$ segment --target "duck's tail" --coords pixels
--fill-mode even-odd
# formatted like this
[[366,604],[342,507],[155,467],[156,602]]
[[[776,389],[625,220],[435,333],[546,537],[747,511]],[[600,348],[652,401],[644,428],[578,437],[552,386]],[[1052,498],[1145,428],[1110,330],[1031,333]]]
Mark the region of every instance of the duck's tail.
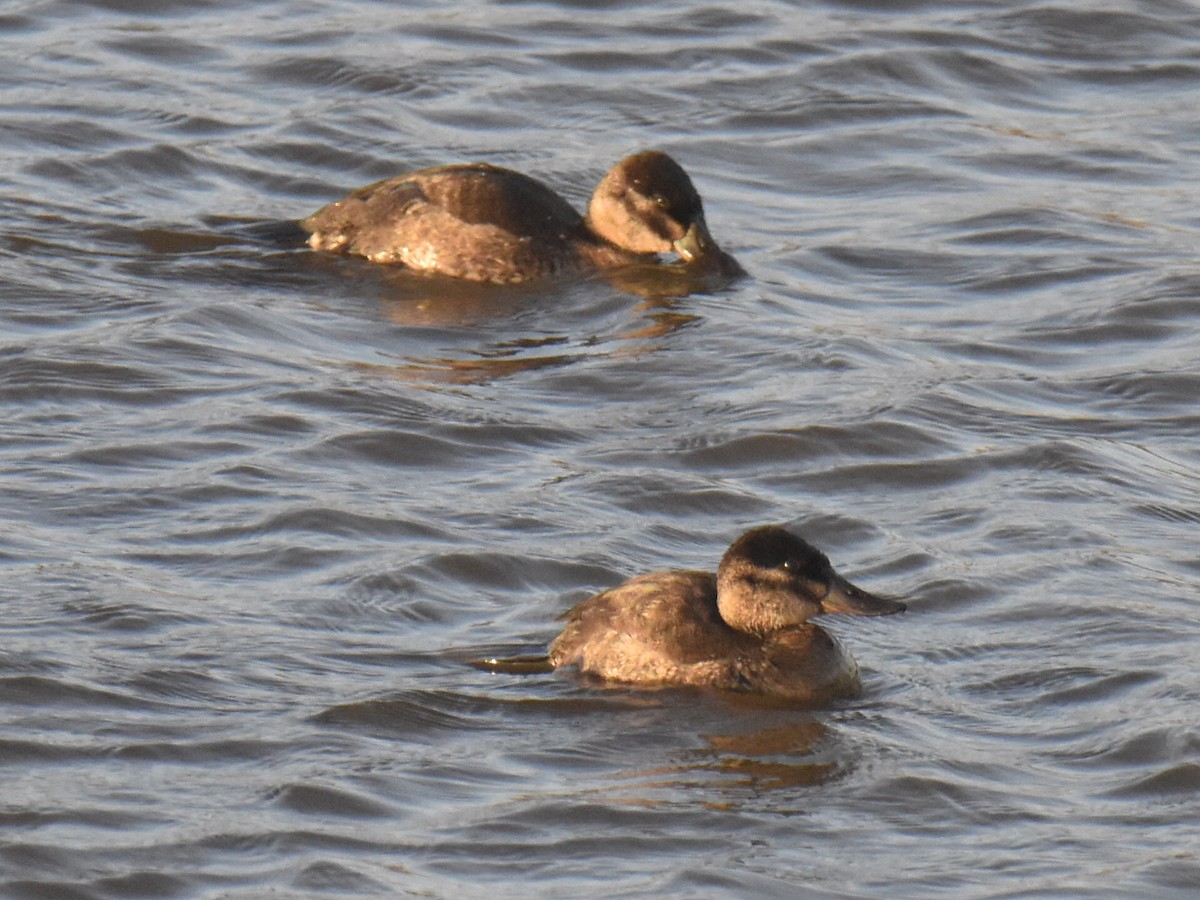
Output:
[[468,665],[481,670],[501,674],[516,674],[520,675],[543,674],[554,671],[555,667],[547,655],[539,656],[521,656],[504,658],[488,657],[470,660]]

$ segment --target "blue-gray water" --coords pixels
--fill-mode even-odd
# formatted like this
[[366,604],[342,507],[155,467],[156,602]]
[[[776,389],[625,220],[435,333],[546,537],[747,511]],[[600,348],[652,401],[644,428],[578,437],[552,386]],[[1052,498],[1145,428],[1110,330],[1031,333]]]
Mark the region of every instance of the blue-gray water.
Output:
[[[1192,3],[544,3],[187,2],[28,0],[0,8],[0,416],[0,896],[20,898],[812,896],[867,897],[1194,896],[1200,889],[1200,674],[1195,661],[1200,632],[1200,10]],[[481,158],[535,173],[579,204],[613,161],[644,146],[670,150],[694,176],[715,234],[753,276],[727,290],[651,302],[602,282],[506,294],[435,286],[262,239],[259,223],[300,218],[354,186],[428,164]],[[570,603],[641,570],[710,566],[745,526],[788,522],[862,586],[909,600],[904,617],[827,621],[864,668],[863,697],[811,712],[687,693],[599,691],[563,675],[497,676],[466,664],[480,654],[538,652]]]

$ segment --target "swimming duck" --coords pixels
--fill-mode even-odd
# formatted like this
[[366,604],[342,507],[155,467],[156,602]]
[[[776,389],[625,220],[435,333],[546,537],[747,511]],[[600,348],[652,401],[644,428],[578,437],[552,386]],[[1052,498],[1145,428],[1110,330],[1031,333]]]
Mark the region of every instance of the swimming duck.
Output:
[[484,282],[509,283],[656,261],[656,254],[676,253],[685,267],[710,268],[732,276],[742,272],[733,259],[719,249],[707,229],[700,197],[685,171],[666,153],[646,150],[626,158],[612,168],[595,189],[586,216],[581,217],[568,202],[540,182],[515,171],[483,163],[444,166],[420,170],[362,187],[301,221],[312,249],[358,254],[374,262],[398,264],[413,270]]
[[555,668],[570,666],[603,681],[655,686],[688,685],[760,694],[813,704],[855,695],[860,688],[857,665],[832,636],[807,619],[825,611],[879,616],[905,611],[906,604],[867,593],[837,574],[824,554],[782,527],[764,526],[748,531],[735,540],[722,557],[716,574],[698,571],[667,571],[638,576],[585,600],[565,614],[566,627],[550,646],[547,662]]

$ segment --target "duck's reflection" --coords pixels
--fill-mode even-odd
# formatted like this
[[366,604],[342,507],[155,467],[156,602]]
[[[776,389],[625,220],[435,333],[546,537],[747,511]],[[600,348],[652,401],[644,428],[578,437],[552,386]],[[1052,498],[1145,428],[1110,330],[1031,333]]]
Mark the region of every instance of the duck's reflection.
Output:
[[[729,279],[714,272],[705,273],[679,266],[645,266],[625,267],[586,285],[496,286],[419,275],[400,269],[373,269],[379,280],[379,305],[385,319],[402,328],[451,328],[484,332],[484,326],[504,320],[516,323],[526,312],[562,304],[564,292],[610,287],[642,299],[628,310],[628,325],[607,333],[589,334],[542,333],[487,341],[453,356],[408,357],[398,365],[370,367],[409,382],[456,385],[485,383],[527,371],[564,366],[599,355],[624,358],[637,357],[659,350],[665,338],[701,320],[699,316],[681,309],[683,300],[691,294],[716,290],[729,283]],[[554,316],[538,316],[540,324]]]
[[[821,749],[830,739],[826,726],[816,718],[800,718],[793,721],[739,733],[704,735],[708,747],[690,752],[681,762],[652,769],[627,770],[613,773],[626,791],[633,790],[624,800],[639,805],[656,805],[656,791],[706,791],[708,806],[730,806],[745,790],[754,793],[819,786],[842,776],[846,768]],[[714,787],[734,791],[733,795],[711,793]]]
[[[522,312],[543,303],[552,303],[572,288],[572,283],[532,282],[515,285],[496,285],[423,275],[398,267],[373,267],[371,273],[379,278],[381,302],[386,316],[396,324],[406,326],[445,326],[475,324]],[[621,293],[644,299],[637,309],[657,310],[695,294],[716,292],[727,288],[745,273],[731,257],[726,257],[733,270],[717,264],[704,268],[692,266],[647,264],[626,266],[611,270],[576,284],[605,284]]]
[[827,728],[821,721],[814,719],[802,719],[744,734],[705,735],[714,757],[701,765],[723,774],[735,776],[740,784],[760,790],[813,786],[826,783],[838,774],[837,763],[812,758],[827,736]]

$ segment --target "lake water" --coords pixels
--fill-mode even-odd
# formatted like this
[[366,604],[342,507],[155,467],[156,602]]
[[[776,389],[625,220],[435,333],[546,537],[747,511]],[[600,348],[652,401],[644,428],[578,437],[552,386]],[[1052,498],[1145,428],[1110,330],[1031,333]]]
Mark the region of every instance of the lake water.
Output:
[[[0,8],[0,497],[0,896],[17,898],[500,897],[1157,897],[1200,893],[1200,254],[1200,8],[1191,2],[1033,3],[427,3],[16,0]],[[434,283],[272,240],[264,224],[302,217],[353,187],[426,164],[483,159],[534,173],[579,205],[612,162],[645,146],[671,151],[697,182],[714,235],[751,273],[732,287],[672,298],[639,296],[602,281],[503,293]],[[479,655],[539,652],[569,605],[634,573],[669,567],[711,567],[740,530],[769,521],[793,526],[861,586],[908,600],[906,615],[874,620],[825,617],[865,672],[861,698],[809,711],[700,693],[598,690],[567,675],[496,675],[469,666]]]

